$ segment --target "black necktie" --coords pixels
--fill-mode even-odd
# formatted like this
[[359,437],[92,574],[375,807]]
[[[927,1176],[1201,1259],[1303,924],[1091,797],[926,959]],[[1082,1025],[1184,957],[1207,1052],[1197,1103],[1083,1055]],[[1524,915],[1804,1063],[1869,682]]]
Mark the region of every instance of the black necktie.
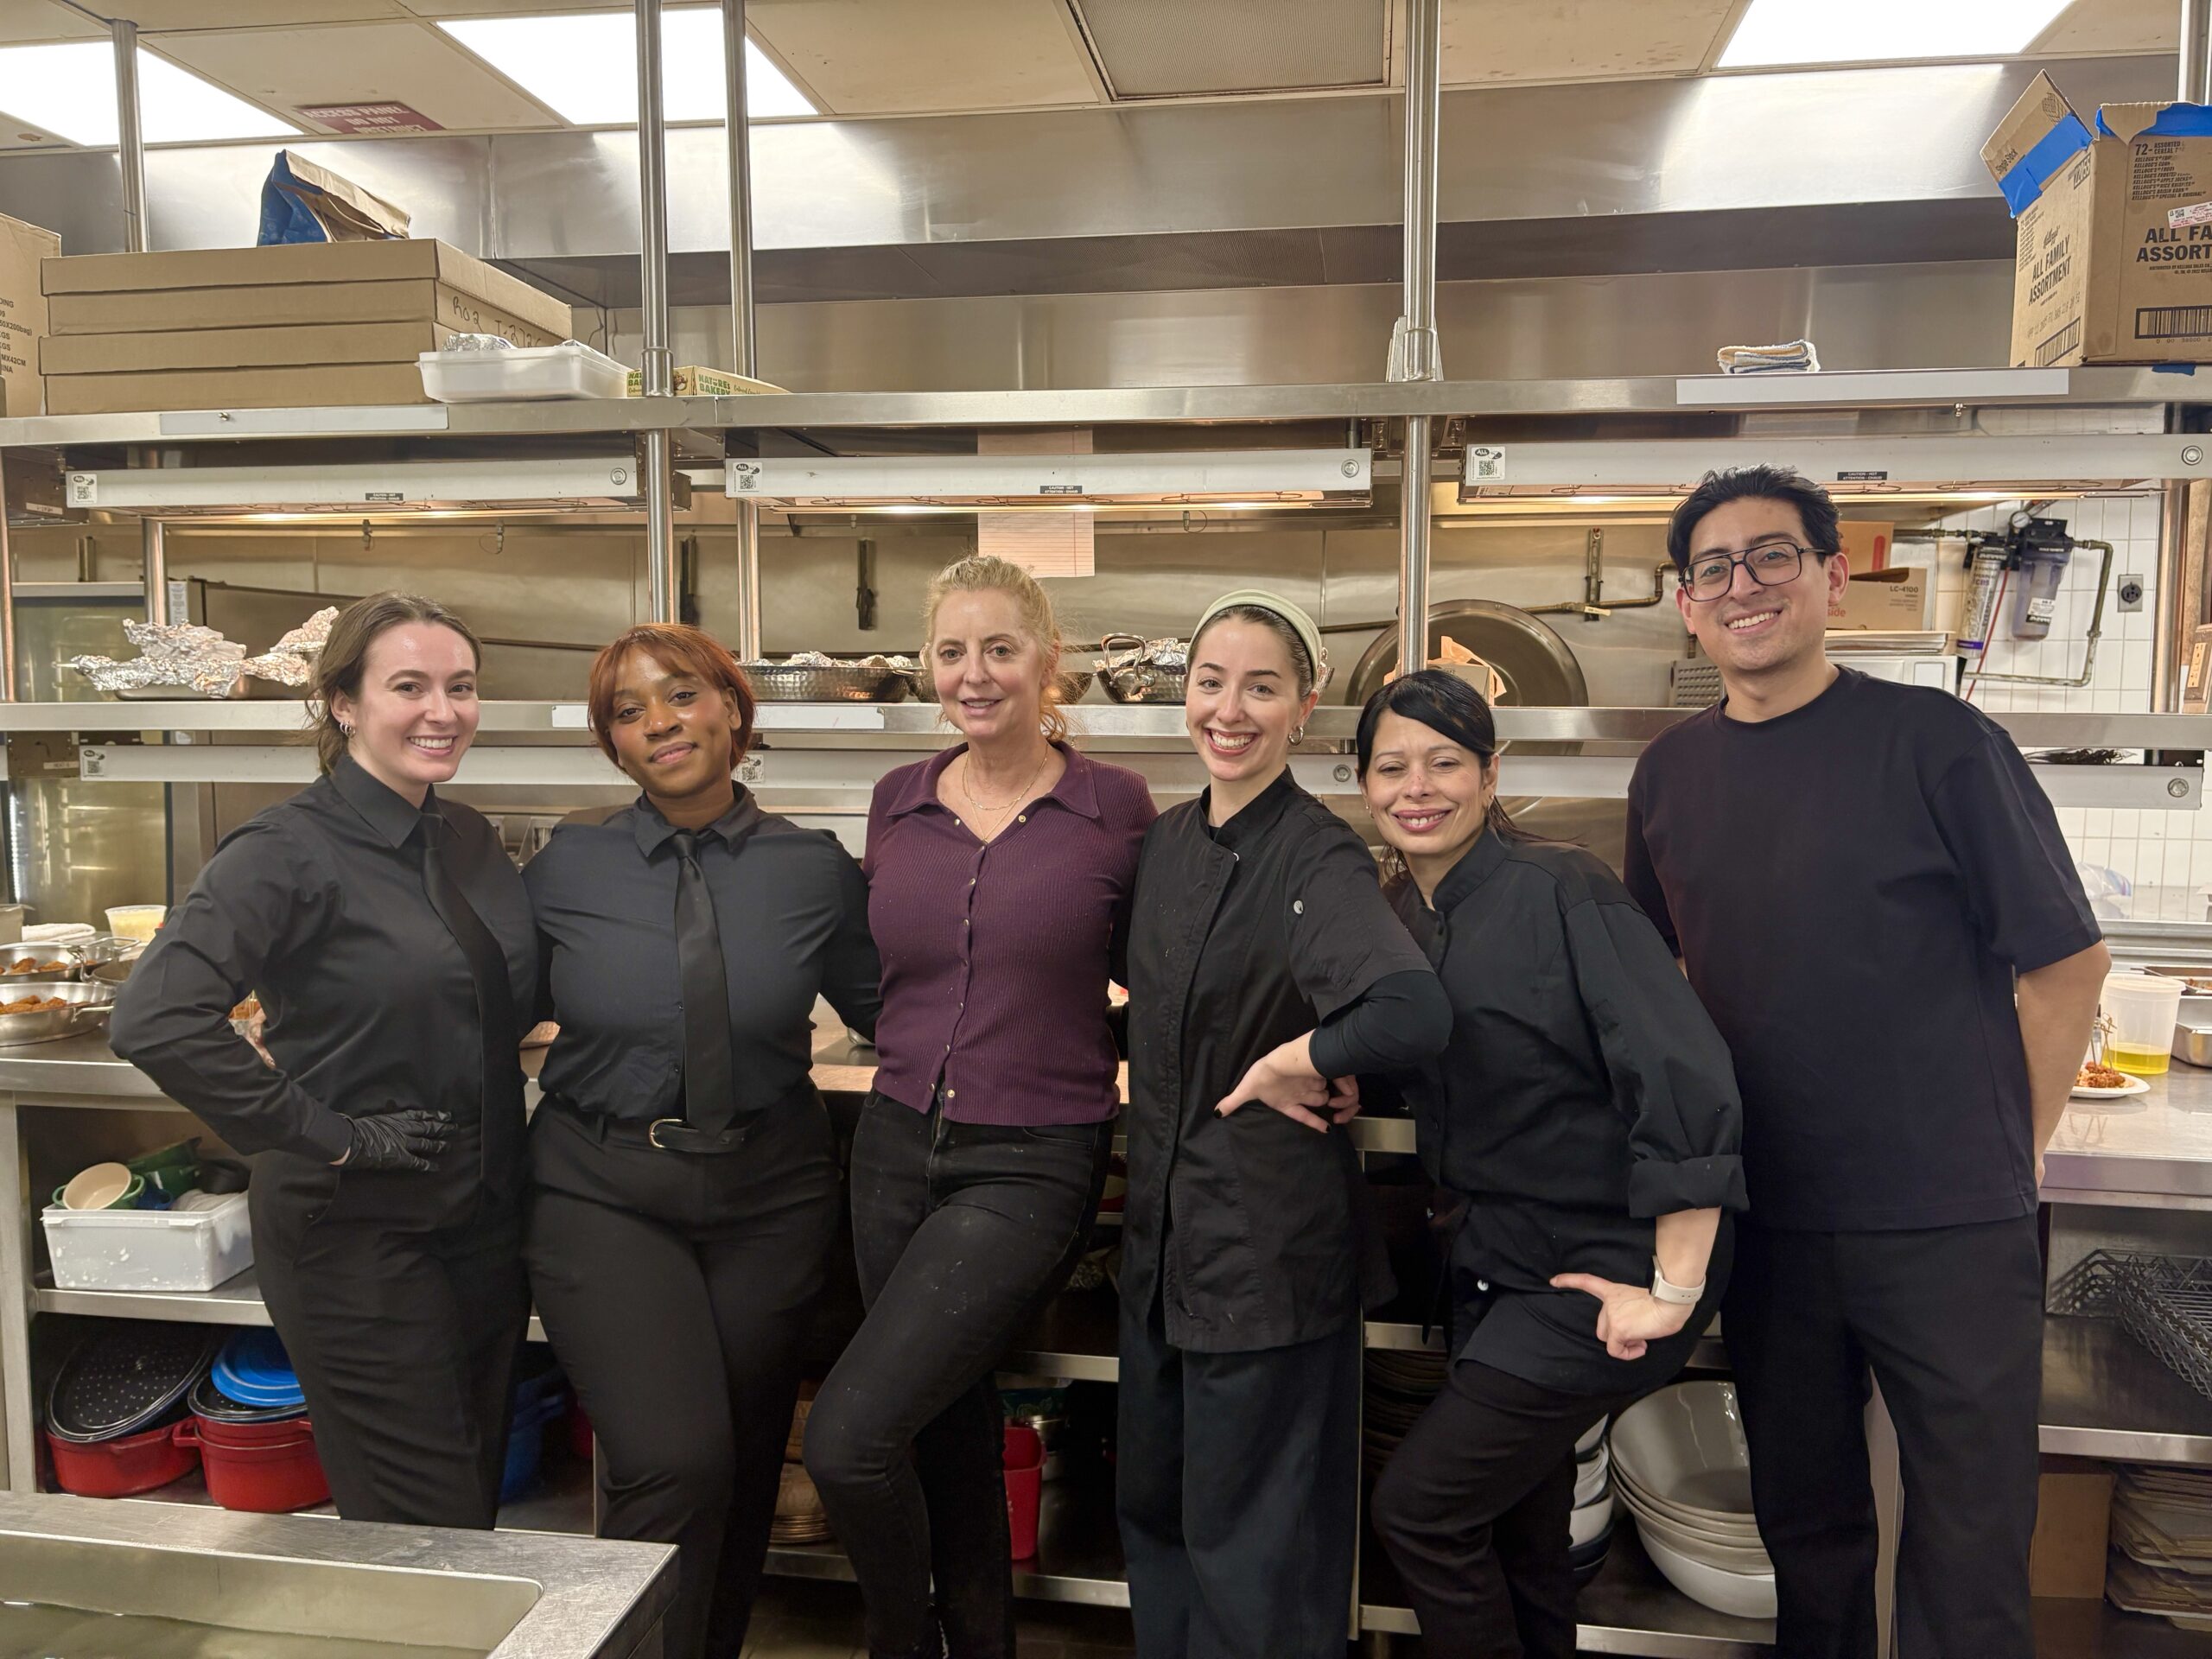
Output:
[[445,860],[446,823],[437,812],[426,810],[422,817],[424,887],[433,907],[467,958],[480,1015],[483,1054],[481,1126],[484,1175],[487,1184],[499,1191],[512,1188],[520,1178],[524,1128],[523,1094],[518,1058],[519,1038],[505,954],[461,889]]
[[704,875],[697,859],[697,835],[680,830],[671,837],[678,859],[675,920],[683,1016],[683,1090],[687,1122],[706,1135],[728,1130],[736,1116],[728,982],[719,928]]

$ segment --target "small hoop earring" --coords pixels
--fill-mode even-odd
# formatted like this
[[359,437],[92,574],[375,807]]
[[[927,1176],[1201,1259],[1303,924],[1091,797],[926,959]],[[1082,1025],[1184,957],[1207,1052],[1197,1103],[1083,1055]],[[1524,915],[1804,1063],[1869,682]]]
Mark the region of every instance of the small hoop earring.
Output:
[[355,734],[355,728],[352,725],[341,721],[337,722],[338,728],[342,734],[349,738]]
[[1306,734],[1306,726],[1302,722],[1292,729],[1290,735],[1290,741],[1294,743],[1301,742]]

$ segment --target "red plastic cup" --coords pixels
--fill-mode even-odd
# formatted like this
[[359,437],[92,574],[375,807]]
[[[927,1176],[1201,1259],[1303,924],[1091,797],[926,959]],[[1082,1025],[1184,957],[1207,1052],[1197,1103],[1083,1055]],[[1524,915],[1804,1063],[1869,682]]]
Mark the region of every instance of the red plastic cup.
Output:
[[1002,1460],[1007,1505],[1011,1559],[1020,1560],[1033,1558],[1037,1551],[1044,1449],[1040,1436],[1033,1427],[1009,1424],[1004,1430]]

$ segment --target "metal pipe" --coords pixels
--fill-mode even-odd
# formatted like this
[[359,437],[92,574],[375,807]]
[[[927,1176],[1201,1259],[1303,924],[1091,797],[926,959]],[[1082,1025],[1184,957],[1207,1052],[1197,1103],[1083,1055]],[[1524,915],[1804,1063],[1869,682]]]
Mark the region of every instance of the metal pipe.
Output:
[[120,167],[124,251],[142,252],[148,249],[145,209],[146,184],[137,64],[137,28],[135,22],[118,19],[111,22],[118,130],[118,160]]
[[2155,611],[2150,708],[2152,712],[2178,711],[2179,670],[2194,633],[2195,620],[2182,613],[2188,548],[2189,485],[2176,480],[2166,483],[2161,490],[2161,515],[2152,591]]
[[[2101,563],[2092,618],[2087,632],[2084,662],[2080,673],[2072,677],[1983,673],[1978,666],[1966,676],[1968,691],[1980,683],[2044,685],[2056,688],[2082,689],[2091,684],[2115,552],[2112,543],[2076,537],[2075,546],[2101,550]],[[1986,659],[1987,650],[1986,646],[1976,664]],[[1991,631],[1993,636],[1998,620],[1992,618]]]
[[0,702],[13,702],[17,696],[17,639],[15,606],[15,569],[5,508],[6,487],[3,469],[0,469]]
[[1440,0],[1409,0],[1404,158],[1404,314],[1401,320],[1390,372],[1392,380],[1418,381],[1440,379],[1442,374],[1435,321],[1435,257],[1440,99]]
[[[734,369],[750,378],[758,372],[753,276],[753,248],[745,0],[721,0],[725,63],[731,303],[733,320]],[[741,499],[735,504],[737,577],[732,645],[741,660],[756,660],[761,654],[759,511],[755,502]]]
[[170,621],[167,576],[165,524],[162,519],[149,518],[141,520],[143,575],[148,622],[159,626]]
[[2212,53],[2212,0],[2181,0],[2177,61],[2177,97],[2183,102],[2197,103],[2205,101],[2208,89],[2208,54]]
[[1429,607],[1431,455],[1429,416],[1416,416],[1407,418],[1405,451],[1402,471],[1401,555],[1399,589],[1400,664],[1402,671],[1411,671],[1426,665]]
[[[644,343],[641,361],[641,390],[646,396],[668,396],[672,390],[667,264],[668,245],[660,0],[635,0],[641,237],[640,272]],[[643,479],[646,522],[649,620],[658,623],[679,620],[678,572],[674,532],[672,448],[669,431],[657,428],[644,434]]]

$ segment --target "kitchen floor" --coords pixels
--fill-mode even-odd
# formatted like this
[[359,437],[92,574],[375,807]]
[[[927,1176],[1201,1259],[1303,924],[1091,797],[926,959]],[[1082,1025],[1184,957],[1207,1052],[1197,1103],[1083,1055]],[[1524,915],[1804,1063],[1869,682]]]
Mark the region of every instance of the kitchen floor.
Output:
[[[858,1591],[852,1585],[770,1580],[757,1603],[743,1659],[867,1659]],[[1025,1602],[1019,1604],[1019,1659],[1133,1659],[1128,1613],[1122,1609]]]

